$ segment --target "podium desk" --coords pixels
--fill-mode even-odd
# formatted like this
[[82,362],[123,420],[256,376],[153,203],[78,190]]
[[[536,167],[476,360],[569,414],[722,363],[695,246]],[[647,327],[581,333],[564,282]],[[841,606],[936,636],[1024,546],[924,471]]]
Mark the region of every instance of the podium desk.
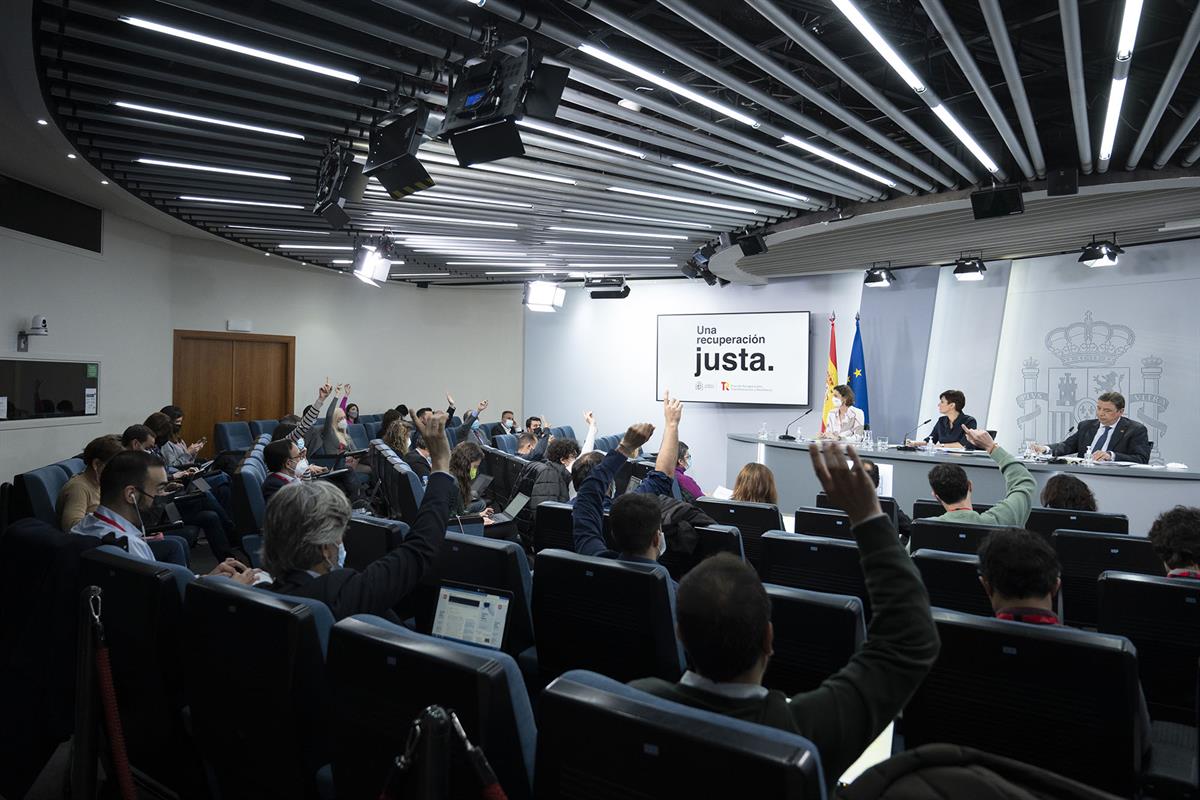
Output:
[[[1074,474],[1087,483],[1095,494],[1100,512],[1123,513],[1128,517],[1130,535],[1146,536],[1157,515],[1176,505],[1200,506],[1200,469],[1151,469],[1123,466],[1053,464],[1025,462],[1037,482],[1039,492],[1052,475],[1062,472]],[[985,454],[960,454],[899,451],[892,447],[884,452],[860,452],[861,457],[892,466],[892,493],[901,509],[910,514],[914,500],[933,497],[926,478],[929,469],[940,463],[956,464],[964,468],[973,484],[973,499],[979,503],[995,503],[1004,498],[1006,484],[995,462]],[[807,441],[760,440],[754,434],[729,434],[727,438],[727,484],[731,489],[743,464],[760,461],[773,471],[779,493],[779,509],[788,516],[799,506],[812,506],[822,488],[811,466]],[[1032,505],[1040,505],[1036,496]]]

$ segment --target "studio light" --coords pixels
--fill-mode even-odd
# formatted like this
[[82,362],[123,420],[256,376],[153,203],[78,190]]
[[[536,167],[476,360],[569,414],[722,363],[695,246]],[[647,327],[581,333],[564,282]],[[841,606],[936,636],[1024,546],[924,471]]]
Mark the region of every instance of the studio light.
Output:
[[359,202],[367,184],[360,165],[355,161],[351,143],[346,140],[332,139],[326,149],[319,164],[316,187],[316,202],[312,212],[321,216],[335,229],[340,229],[350,222],[350,217],[343,207],[349,202]]
[[956,280],[961,281],[983,281],[986,270],[986,266],[981,256],[977,257],[960,254],[960,258],[956,260],[953,274]]
[[1116,242],[1116,236],[1114,232],[1112,240],[1103,240],[1097,241],[1094,236],[1092,241],[1083,247],[1078,262],[1083,263],[1090,268],[1097,268],[1114,266],[1118,265],[1119,255],[1125,251]]
[[561,308],[565,300],[565,291],[555,283],[547,281],[532,281],[524,283],[524,294],[523,301],[526,308],[532,311],[545,312],[554,312]]
[[882,288],[890,286],[895,281],[895,277],[888,267],[889,262],[884,262],[873,264],[866,272],[863,285],[867,288]]
[[433,186],[434,182],[416,155],[429,115],[428,107],[419,102],[416,107],[403,114],[391,114],[372,127],[369,144],[369,154],[361,174],[377,181],[393,199],[397,200]]
[[375,240],[360,242],[355,251],[353,275],[365,284],[377,287],[382,283],[387,281],[390,274],[392,262],[390,256],[391,243],[385,236]]

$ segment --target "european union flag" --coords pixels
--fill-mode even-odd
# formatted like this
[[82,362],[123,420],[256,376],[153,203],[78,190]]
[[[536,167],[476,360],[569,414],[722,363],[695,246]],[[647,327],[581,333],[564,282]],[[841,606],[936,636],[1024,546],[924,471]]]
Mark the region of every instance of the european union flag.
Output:
[[864,354],[859,320],[856,315],[856,331],[849,363],[847,377],[847,384],[855,395],[854,405],[861,409],[864,415],[866,425],[870,425],[870,420],[867,373]]

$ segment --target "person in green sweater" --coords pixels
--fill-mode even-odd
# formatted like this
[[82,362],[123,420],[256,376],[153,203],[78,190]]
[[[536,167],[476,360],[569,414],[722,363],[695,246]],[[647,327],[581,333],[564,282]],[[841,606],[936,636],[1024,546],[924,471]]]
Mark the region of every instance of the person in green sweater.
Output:
[[999,467],[1006,483],[1006,497],[984,513],[974,511],[972,501],[973,486],[962,466],[941,463],[930,470],[928,479],[936,499],[944,506],[945,513],[932,519],[938,521],[1023,528],[1029,516],[1037,488],[1034,478],[1025,466],[1017,459],[998,446],[986,430],[964,428],[965,436],[974,447],[986,451]]
[[676,684],[651,677],[630,682],[633,687],[679,703],[800,734],[817,745],[828,785],[835,786],[838,778],[899,713],[932,666],[939,652],[939,640],[931,615],[927,590],[878,502],[875,487],[853,447],[815,443],[809,447],[814,469],[830,499],[848,514],[861,557],[861,565],[874,614],[863,647],[837,672],[815,689],[792,696],[761,686],[774,647],[769,598],[754,569],[730,554],[714,555],[690,571],[679,584],[676,602],[677,629],[692,666]]

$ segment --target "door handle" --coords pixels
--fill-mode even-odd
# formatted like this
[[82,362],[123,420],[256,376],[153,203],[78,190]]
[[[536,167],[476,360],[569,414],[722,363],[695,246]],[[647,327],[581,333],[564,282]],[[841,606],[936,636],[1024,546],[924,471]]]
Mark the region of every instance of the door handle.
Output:
[[239,416],[248,409],[246,407],[234,406],[234,416]]

